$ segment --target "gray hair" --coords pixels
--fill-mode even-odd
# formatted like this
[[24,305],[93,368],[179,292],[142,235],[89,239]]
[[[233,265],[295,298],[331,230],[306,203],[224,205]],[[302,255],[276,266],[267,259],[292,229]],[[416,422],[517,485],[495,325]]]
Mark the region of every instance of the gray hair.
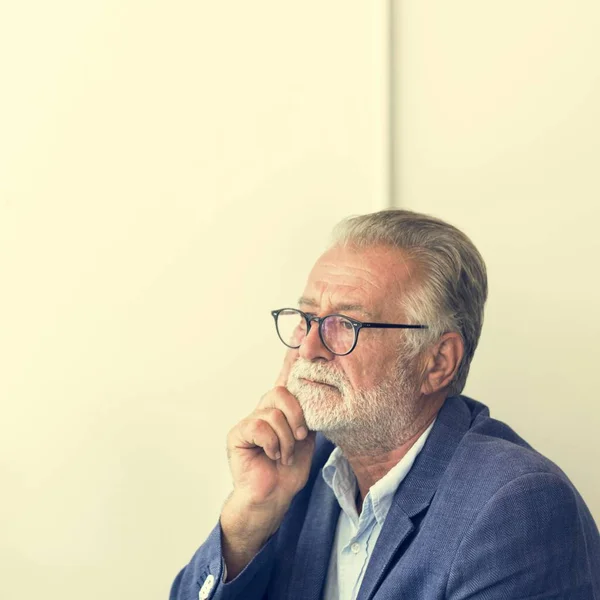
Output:
[[333,232],[333,245],[362,248],[385,245],[400,249],[405,257],[415,265],[418,284],[412,286],[400,300],[409,322],[428,324],[428,330],[405,330],[406,350],[413,359],[437,341],[445,332],[456,332],[461,335],[464,345],[464,356],[449,389],[449,395],[459,395],[464,388],[473,356],[481,333],[484,309],[488,289],[485,263],[475,246],[465,234],[453,226],[435,217],[406,210],[392,209],[369,214],[347,218],[337,225]]

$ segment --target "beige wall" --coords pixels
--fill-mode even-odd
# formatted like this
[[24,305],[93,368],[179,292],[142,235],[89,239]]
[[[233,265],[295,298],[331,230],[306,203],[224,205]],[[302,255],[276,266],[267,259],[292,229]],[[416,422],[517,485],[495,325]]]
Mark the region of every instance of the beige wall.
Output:
[[600,412],[597,387],[600,291],[600,200],[600,4],[595,0],[512,0],[501,2],[427,0],[395,3],[397,128],[396,188],[398,205],[438,215],[465,229],[483,253],[489,269],[490,293],[483,334],[466,392],[489,405],[493,415],[504,420],[563,469],[580,490],[598,523],[600,519],[600,473],[598,469]]
[[230,484],[224,449],[227,429],[251,410],[276,377],[283,348],[276,338],[269,310],[296,301],[308,268],[333,223],[343,216],[381,208],[387,195],[386,61],[385,12],[381,3],[331,1],[169,2],[34,0],[0,6],[0,398],[3,416],[0,420],[0,597],[8,599],[164,599],[174,577],[213,527]]

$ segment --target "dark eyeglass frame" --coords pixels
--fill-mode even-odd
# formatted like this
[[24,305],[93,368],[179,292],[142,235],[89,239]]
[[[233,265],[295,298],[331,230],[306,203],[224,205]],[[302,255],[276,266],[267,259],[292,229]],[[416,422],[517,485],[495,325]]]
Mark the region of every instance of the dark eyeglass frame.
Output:
[[[393,323],[363,322],[339,313],[335,313],[319,317],[315,315],[304,312],[296,308],[281,308],[283,309],[272,310],[271,313],[274,319],[277,332],[279,339],[288,347],[294,349],[299,348],[301,344],[295,346],[291,346],[284,341],[279,331],[278,322],[279,314],[284,311],[294,311],[303,317],[306,322],[306,331],[305,338],[309,335],[311,327],[313,321],[318,323],[319,338],[324,346],[330,352],[338,356],[345,356],[351,353],[356,347],[360,330],[364,328],[395,329],[428,329],[428,325],[416,324],[401,324]],[[354,341],[349,351],[344,353],[337,353],[330,349],[323,339],[322,328],[323,321],[329,317],[335,317],[335,316],[344,318],[352,324],[354,331]]]

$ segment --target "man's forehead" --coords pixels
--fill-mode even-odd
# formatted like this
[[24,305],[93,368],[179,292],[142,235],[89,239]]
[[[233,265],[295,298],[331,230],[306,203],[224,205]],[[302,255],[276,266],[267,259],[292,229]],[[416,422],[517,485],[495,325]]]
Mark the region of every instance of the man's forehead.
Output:
[[330,307],[335,306],[340,312],[354,310],[368,314],[380,313],[383,303],[389,304],[391,294],[396,297],[404,291],[409,283],[412,275],[409,263],[398,249],[387,247],[379,247],[360,249],[344,247],[335,247],[326,251],[316,262],[309,276],[301,301],[306,305],[311,305],[318,309],[324,302]]
[[397,285],[406,287],[414,273],[414,266],[401,250],[387,246],[380,246],[363,248],[345,247],[331,247],[317,259],[309,276],[309,280],[314,279],[326,278],[348,285],[362,285],[381,288]]
[[[366,307],[366,306],[359,302],[349,302],[345,301],[339,302],[331,302],[330,299],[328,303],[331,311],[337,313],[345,313],[347,312],[360,313],[365,316],[370,318],[374,318],[379,315]],[[298,305],[307,308],[311,308],[316,310],[320,309],[322,303],[313,297],[311,296],[301,296],[298,300]]]

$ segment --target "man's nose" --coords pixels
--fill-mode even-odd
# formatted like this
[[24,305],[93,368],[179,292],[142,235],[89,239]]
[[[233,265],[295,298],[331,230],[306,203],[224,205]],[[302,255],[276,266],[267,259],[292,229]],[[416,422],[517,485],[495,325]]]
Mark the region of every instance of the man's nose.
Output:
[[319,333],[319,324],[315,321],[313,321],[309,331],[302,341],[299,350],[299,356],[308,360],[314,360],[320,358],[322,358],[328,361],[333,359],[336,356],[326,348],[322,342]]

